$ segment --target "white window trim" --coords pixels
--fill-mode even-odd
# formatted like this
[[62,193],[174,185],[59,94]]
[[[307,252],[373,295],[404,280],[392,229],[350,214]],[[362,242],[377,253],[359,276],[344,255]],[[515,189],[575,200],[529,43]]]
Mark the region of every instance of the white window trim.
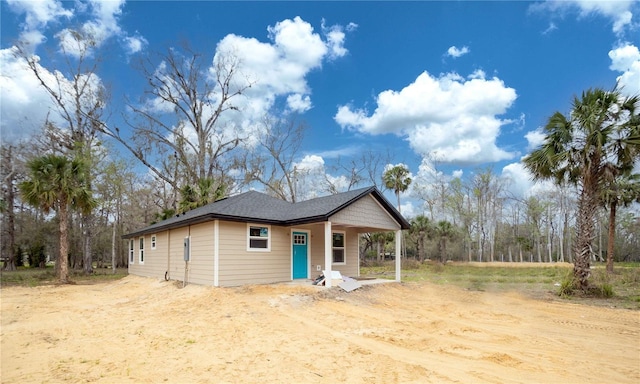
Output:
[[155,234],[151,235],[151,250],[155,250],[156,248],[157,240],[157,236],[158,235]]
[[[271,225],[261,224],[257,224],[247,223],[247,231],[246,233],[247,243],[246,247],[248,252],[271,252],[271,234],[272,232]],[[267,248],[251,248],[250,245],[251,236],[250,235],[250,227],[262,227],[267,228],[268,233],[267,240]],[[259,239],[264,239],[263,237]]]
[[134,254],[135,246],[135,239],[133,238],[131,238],[128,246],[129,260],[129,264],[135,264],[135,252]]
[[[138,261],[140,265],[143,265],[144,263],[145,238],[144,236],[138,238]],[[140,240],[142,240],[142,248],[140,248]]]
[[[346,231],[334,230],[332,230],[332,236],[331,240],[332,250],[332,265],[346,265],[347,255],[346,250],[347,240],[346,235]],[[335,233],[339,233],[343,234],[344,243],[344,247],[333,247],[333,234]],[[342,249],[343,251],[344,262],[334,262],[333,259],[333,250],[336,249]]]

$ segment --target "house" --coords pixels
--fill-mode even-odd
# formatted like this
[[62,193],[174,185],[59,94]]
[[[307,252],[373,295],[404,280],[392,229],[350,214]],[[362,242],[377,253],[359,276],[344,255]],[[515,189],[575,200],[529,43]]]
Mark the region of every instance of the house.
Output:
[[[333,270],[350,277],[359,277],[359,233],[394,231],[398,240],[403,229],[409,229],[409,224],[375,186],[294,203],[287,202],[256,191],[251,191],[219,200],[210,204],[178,215],[123,236],[129,240],[129,273],[134,275],[179,280],[191,283],[218,286],[235,286],[247,284],[262,284],[314,278],[324,272],[330,276]],[[396,280],[400,282],[400,259],[396,257]],[[400,254],[400,240],[396,242],[396,254]],[[326,285],[331,286],[331,280],[327,279]]]

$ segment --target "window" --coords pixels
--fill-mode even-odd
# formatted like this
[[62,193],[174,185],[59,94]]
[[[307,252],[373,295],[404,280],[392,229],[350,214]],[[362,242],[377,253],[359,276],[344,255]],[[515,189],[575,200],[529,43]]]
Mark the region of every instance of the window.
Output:
[[154,250],[156,249],[156,236],[155,234],[151,236],[151,249]]
[[306,245],[306,238],[307,238],[306,234],[294,234],[294,244],[297,245]]
[[142,264],[144,263],[144,237],[140,237],[139,240],[139,263]]
[[129,250],[129,263],[132,264],[134,263],[134,239],[130,239]]
[[253,251],[270,251],[270,226],[248,225],[248,250]]
[[345,232],[332,232],[332,244],[333,264],[345,264]]

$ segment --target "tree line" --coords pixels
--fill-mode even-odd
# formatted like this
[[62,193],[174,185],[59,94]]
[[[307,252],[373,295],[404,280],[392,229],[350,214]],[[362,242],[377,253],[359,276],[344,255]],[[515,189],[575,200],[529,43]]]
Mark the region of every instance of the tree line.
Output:
[[[541,262],[568,261],[574,263],[573,288],[588,291],[591,262],[602,261],[605,253],[607,272],[613,272],[613,259],[635,261],[640,260],[640,220],[636,212],[623,210],[620,221],[618,209],[640,202],[640,115],[640,96],[625,96],[618,90],[589,89],[573,99],[571,112],[567,115],[557,112],[550,117],[544,129],[545,139],[539,147],[523,158],[523,164],[536,181],[550,181],[554,188],[521,200],[509,195],[508,181],[494,174],[491,169],[478,172],[466,181],[459,179],[447,180],[436,171],[429,182],[414,188],[430,213],[415,217],[405,241],[414,244],[413,254],[421,261],[425,258],[425,239],[434,242],[441,262],[448,260],[447,243],[458,238],[454,259],[473,261],[532,261]],[[387,186],[399,193],[412,182],[408,177],[403,183],[388,182],[386,172],[383,177]],[[371,236],[362,242],[365,252],[377,242],[381,245],[388,239],[384,236]]]
[[[219,52],[211,59],[184,46],[144,58],[137,66],[146,84],[141,100],[128,100],[120,119],[113,119],[108,85],[99,80],[100,63],[92,36],[80,30],[73,33],[76,45],[51,75],[27,47],[18,45],[13,54],[27,67],[53,101],[53,114],[34,137],[21,143],[2,143],[2,254],[5,269],[12,270],[28,255],[32,265],[43,265],[43,254],[56,260],[56,270],[61,281],[67,281],[67,266],[91,273],[95,263],[115,268],[127,266],[126,247],[119,237],[130,230],[209,203],[249,187],[259,187],[275,197],[294,202],[316,193],[336,193],[366,184],[395,192],[399,210],[401,194],[412,192],[426,207],[424,214],[412,218],[412,229],[405,235],[404,254],[422,260],[430,258],[484,261],[573,261],[578,286],[586,288],[590,262],[603,255],[604,247],[610,247],[606,255],[619,260],[638,258],[638,218],[624,207],[639,199],[637,169],[640,144],[637,97],[623,97],[618,91],[590,90],[575,99],[570,115],[555,114],[547,121],[545,143],[524,159],[524,164],[537,180],[552,180],[556,189],[543,195],[519,199],[509,194],[508,182],[489,169],[479,170],[465,179],[450,179],[435,171],[432,178],[411,180],[405,166],[388,167],[390,155],[365,151],[356,159],[340,162],[320,174],[299,164],[306,125],[298,116],[274,109],[261,119],[248,122],[244,117],[253,86],[260,81],[241,71],[241,64],[232,52]],[[368,234],[363,237],[362,256],[375,249],[375,258],[382,257],[389,242],[385,234]],[[327,170],[339,175],[331,178]],[[603,225],[608,235],[602,238]]]

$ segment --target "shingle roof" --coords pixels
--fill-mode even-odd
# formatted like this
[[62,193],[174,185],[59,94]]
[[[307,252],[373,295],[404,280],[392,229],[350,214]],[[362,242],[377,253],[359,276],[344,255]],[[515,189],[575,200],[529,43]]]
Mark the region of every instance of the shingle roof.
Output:
[[252,222],[281,225],[290,225],[326,221],[332,215],[366,195],[371,194],[389,213],[400,225],[404,229],[409,229],[409,224],[375,187],[370,187],[312,199],[296,203],[292,203],[255,191],[251,191],[219,200],[205,206],[191,210],[123,236],[125,239],[159,231],[208,221],[216,219],[245,222]]

